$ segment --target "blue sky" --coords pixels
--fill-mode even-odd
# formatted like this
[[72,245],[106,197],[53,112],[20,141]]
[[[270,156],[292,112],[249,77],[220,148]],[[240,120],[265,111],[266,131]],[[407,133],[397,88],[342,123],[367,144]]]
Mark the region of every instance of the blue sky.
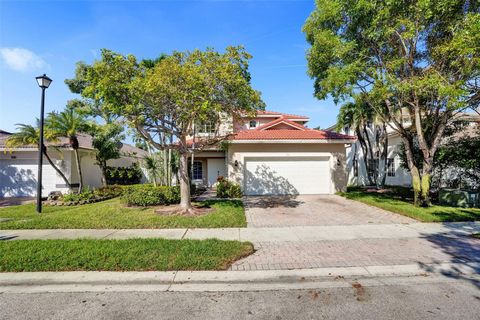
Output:
[[80,60],[90,63],[99,56],[100,48],[107,48],[125,54],[133,54],[140,58],[154,58],[160,54],[180,50],[211,47],[221,51],[228,45],[244,45],[248,52],[252,54],[251,69],[253,87],[262,92],[262,97],[270,110],[311,116],[310,127],[319,126],[324,128],[334,123],[338,109],[331,100],[320,101],[313,97],[313,81],[307,75],[305,52],[308,47],[301,29],[304,22],[314,7],[314,0],[301,1],[98,1],[55,1],[51,2],[29,1],[0,1],[0,129],[13,131],[16,123],[33,123],[39,112],[40,91],[33,77],[46,72],[54,81],[47,91],[46,111],[61,110],[69,99],[74,98],[63,81],[73,76],[75,63]]

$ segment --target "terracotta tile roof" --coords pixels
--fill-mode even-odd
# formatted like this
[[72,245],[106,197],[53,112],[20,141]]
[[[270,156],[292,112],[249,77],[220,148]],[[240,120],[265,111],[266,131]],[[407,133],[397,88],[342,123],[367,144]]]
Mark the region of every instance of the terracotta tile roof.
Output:
[[[148,155],[148,152],[129,144],[123,143],[119,151],[124,155],[130,155],[143,156]],[[92,141],[92,137],[87,134],[78,134],[77,136],[79,143],[79,148],[89,150],[93,150]],[[58,141],[52,142],[45,142],[46,146],[62,148],[70,148],[68,137],[59,137]],[[7,138],[12,134],[2,130],[0,130],[0,148],[6,148],[5,142]],[[28,148],[37,149],[37,145],[25,145],[20,148]]]
[[264,130],[270,128],[273,130],[274,126],[283,123],[290,125],[292,127],[296,128],[296,130],[306,130],[308,129],[304,126],[287,119],[287,118],[282,117],[262,125],[256,128],[255,130]]
[[352,140],[357,139],[353,136],[345,135],[329,131],[308,129],[303,131],[301,130],[243,130],[238,132],[233,138],[233,140],[319,140],[342,139]]
[[263,111],[259,111],[258,110],[257,115],[267,115],[278,116],[282,116],[289,119],[309,119],[309,117],[305,116],[290,114],[283,113],[279,112],[265,110]]

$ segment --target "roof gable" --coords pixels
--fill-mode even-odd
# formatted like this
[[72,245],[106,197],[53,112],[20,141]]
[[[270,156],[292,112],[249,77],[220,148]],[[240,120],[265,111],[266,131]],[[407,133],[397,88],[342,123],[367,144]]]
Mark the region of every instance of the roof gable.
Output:
[[304,131],[309,129],[305,127],[304,126],[282,117],[278,119],[277,119],[265,124],[258,127],[254,130],[276,130],[275,127],[278,127],[282,129],[282,130],[286,130],[285,127],[288,127],[288,130],[300,130]]

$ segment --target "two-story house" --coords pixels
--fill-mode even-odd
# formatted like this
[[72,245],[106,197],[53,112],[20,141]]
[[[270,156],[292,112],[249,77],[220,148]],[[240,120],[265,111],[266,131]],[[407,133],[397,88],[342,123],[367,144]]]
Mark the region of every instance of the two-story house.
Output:
[[[308,117],[269,111],[261,111],[254,118],[246,116],[240,120],[229,124],[223,124],[222,130],[230,130],[231,134],[226,143],[206,150],[194,152],[192,167],[192,179],[194,183],[212,187],[216,182],[218,177],[222,176],[240,184],[246,195],[312,194],[331,194],[345,189],[347,183],[346,160],[346,147],[355,142],[355,137],[328,131],[311,129],[307,127]],[[211,130],[208,124],[198,129],[199,135],[206,134]]]

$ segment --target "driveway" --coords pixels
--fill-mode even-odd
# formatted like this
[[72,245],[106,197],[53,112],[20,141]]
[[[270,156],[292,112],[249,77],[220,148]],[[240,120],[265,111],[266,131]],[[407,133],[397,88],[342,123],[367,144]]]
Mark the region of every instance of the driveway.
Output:
[[407,217],[377,208],[373,207],[335,195],[302,195],[298,196],[252,196],[245,199],[246,214],[248,227],[273,227],[306,226],[347,225],[384,224],[407,223],[412,223],[417,221]]

